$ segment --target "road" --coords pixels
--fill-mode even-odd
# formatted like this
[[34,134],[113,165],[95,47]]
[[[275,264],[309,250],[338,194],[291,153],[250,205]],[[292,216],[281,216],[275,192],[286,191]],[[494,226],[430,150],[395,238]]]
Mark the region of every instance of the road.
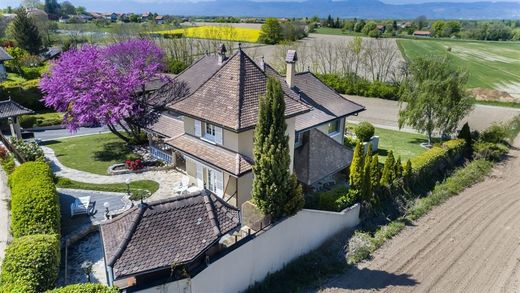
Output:
[[41,131],[34,131],[35,138],[43,141],[56,139],[60,138],[64,138],[85,135],[96,134],[109,131],[107,127],[97,127],[87,128],[81,127],[76,132],[72,133],[66,129],[49,130]]
[[376,252],[372,260],[360,264],[349,270],[343,275],[329,282],[325,287],[324,292],[334,293],[341,292],[371,292],[375,291],[390,292],[520,292],[520,149],[520,136],[514,144],[517,148],[511,151],[509,160],[495,168],[492,175],[482,183],[477,184],[439,206],[384,245]]
[[[398,128],[398,120],[399,106],[397,101],[386,100],[377,98],[370,98],[354,96],[348,96],[349,99],[365,106],[367,110],[359,114],[359,116],[349,117],[347,119],[355,122],[368,121],[379,127],[385,128],[396,129]],[[490,126],[494,122],[507,121],[520,114],[520,109],[482,105],[477,104],[471,113],[462,121],[461,125],[468,121],[472,130],[483,130]],[[411,130],[410,127],[404,130]]]

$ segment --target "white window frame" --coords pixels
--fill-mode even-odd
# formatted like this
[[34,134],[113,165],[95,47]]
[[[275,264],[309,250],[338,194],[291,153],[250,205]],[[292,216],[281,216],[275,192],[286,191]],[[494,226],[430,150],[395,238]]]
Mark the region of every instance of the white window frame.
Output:
[[296,132],[295,135],[295,147],[298,147],[302,145],[303,143],[303,133],[301,132]]
[[[327,125],[327,129],[328,135],[332,137],[337,135],[341,132],[340,127],[341,129],[341,120],[339,119],[335,119],[337,120],[330,121]],[[337,123],[337,129],[331,132],[330,130],[332,122],[333,123]]]
[[222,142],[223,132],[222,128],[210,123],[205,123],[205,127],[202,139],[214,144],[217,144],[222,145]]

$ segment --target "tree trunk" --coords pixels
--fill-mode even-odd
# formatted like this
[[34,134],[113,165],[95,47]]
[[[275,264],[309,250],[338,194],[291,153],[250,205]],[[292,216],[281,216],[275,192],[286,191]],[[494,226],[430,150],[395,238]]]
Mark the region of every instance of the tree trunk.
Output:
[[107,124],[107,126],[111,132],[121,139],[127,143],[129,143],[129,138],[123,135],[111,124]]

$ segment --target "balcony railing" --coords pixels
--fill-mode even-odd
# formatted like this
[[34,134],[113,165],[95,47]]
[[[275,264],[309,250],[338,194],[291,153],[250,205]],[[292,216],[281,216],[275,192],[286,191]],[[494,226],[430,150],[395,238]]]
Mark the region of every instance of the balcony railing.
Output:
[[151,145],[150,148],[150,152],[153,157],[164,162],[168,164],[172,164],[173,163],[173,159],[172,155],[165,151],[161,149],[157,146]]

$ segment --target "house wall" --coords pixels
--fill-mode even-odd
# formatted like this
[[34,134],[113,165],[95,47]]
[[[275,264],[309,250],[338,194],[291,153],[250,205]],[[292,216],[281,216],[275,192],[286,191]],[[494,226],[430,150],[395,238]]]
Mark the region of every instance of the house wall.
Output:
[[237,181],[238,192],[237,208],[241,208],[243,203],[250,199],[251,199],[251,194],[253,179],[253,174],[254,173],[250,172],[249,173],[242,175],[244,176],[239,177]]
[[[340,118],[340,132],[334,136],[332,136],[330,137],[342,144],[344,144],[344,140],[343,135],[345,127],[345,118]],[[324,133],[328,135],[328,123],[316,127],[316,129],[317,129]]]
[[169,283],[164,284],[157,286],[142,290],[137,291],[143,293],[190,293],[191,291],[191,280],[189,279],[182,279],[177,281]]
[[[191,292],[212,292],[216,293],[241,292],[245,290],[256,282],[260,282],[269,274],[277,271],[292,260],[317,248],[326,240],[344,229],[356,226],[359,222],[359,204],[338,213],[313,210],[302,210],[297,214],[277,224],[210,265],[200,273],[191,279]],[[225,276],[234,276],[231,278],[223,278],[223,271]]]

